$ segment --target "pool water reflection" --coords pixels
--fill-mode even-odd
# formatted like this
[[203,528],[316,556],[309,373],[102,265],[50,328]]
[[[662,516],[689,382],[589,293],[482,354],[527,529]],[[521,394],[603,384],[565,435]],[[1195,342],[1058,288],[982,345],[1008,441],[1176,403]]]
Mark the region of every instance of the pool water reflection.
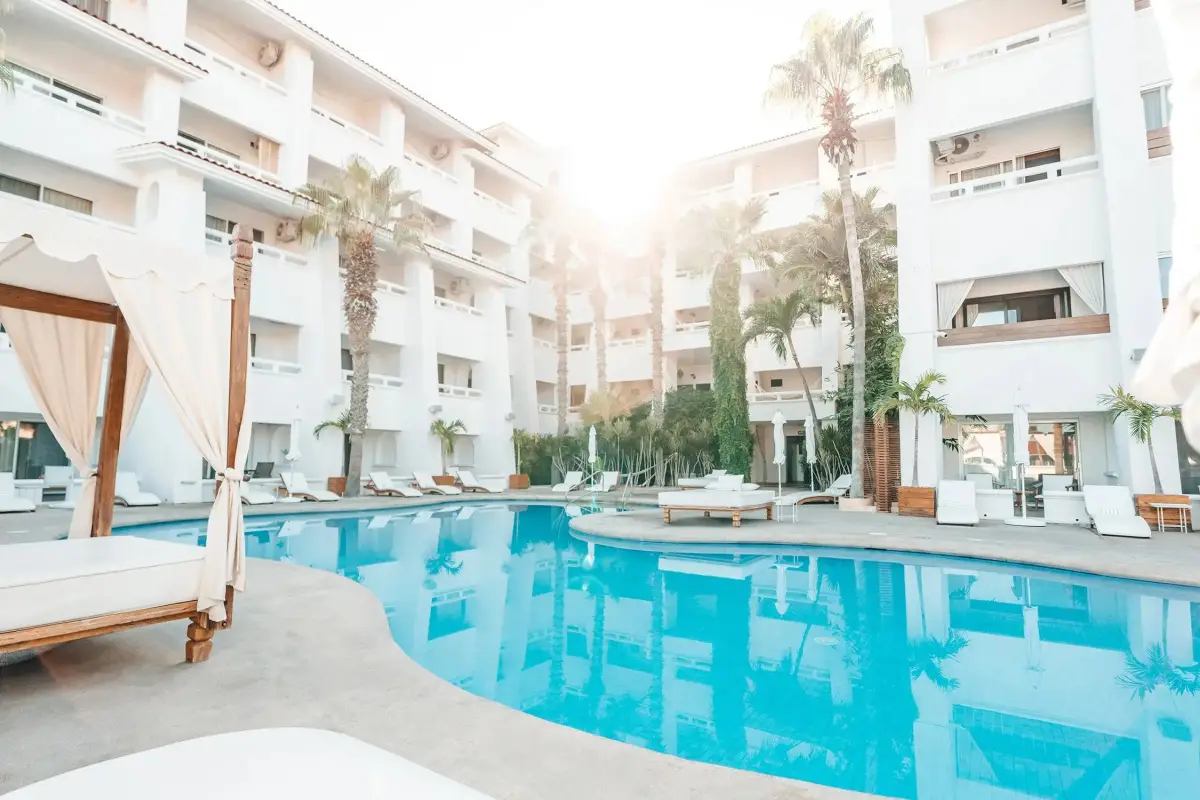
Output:
[[[1192,800],[1200,795],[1200,666],[1200,592],[971,561],[860,554],[816,549],[748,548],[659,553],[588,544],[570,536],[561,506],[441,506],[386,514],[248,519],[248,554],[335,572],[364,584],[383,602],[394,639],[416,662],[466,691],[577,729],[681,757],[839,787],[919,800],[1038,797],[1116,800]],[[202,542],[200,525],[176,524],[127,529],[138,536]]]

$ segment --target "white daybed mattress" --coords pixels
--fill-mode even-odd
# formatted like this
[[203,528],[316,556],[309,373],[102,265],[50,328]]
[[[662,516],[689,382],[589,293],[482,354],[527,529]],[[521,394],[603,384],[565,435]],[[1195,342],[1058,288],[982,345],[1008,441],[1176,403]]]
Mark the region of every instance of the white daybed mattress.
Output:
[[750,508],[771,504],[774,499],[774,492],[766,490],[746,491],[700,489],[698,490],[660,492],[658,496],[658,506],[665,507],[696,508],[718,510],[726,510]]
[[[238,732],[198,738],[91,765],[19,789],[6,796],[6,800],[74,800],[81,797],[129,800],[213,800],[261,800],[286,797],[290,800],[328,800],[332,797],[377,800],[490,800],[487,796],[391,753],[343,734],[314,729],[278,728]],[[198,780],[182,778],[195,773],[198,765],[211,765]]]
[[203,547],[124,536],[109,536],[0,546],[0,632],[182,602],[198,598],[204,555]]

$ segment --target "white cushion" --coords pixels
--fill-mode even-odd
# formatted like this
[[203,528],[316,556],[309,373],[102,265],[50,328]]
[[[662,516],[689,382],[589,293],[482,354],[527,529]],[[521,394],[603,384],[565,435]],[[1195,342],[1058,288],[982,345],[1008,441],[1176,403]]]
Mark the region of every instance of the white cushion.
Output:
[[677,480],[677,485],[681,487],[698,488],[704,488],[714,481],[709,477],[700,477],[698,478],[683,478]]
[[660,492],[658,496],[658,506],[683,507],[718,510],[731,510],[771,504],[774,499],[774,493],[766,490],[745,492],[705,489],[701,490]]
[[738,490],[742,486],[743,480],[743,475],[739,474],[735,475],[724,474],[716,478],[716,480],[708,484],[706,488],[718,490]]
[[204,547],[125,536],[117,536],[5,545],[0,546],[0,631],[8,631],[107,614],[153,607],[198,599],[204,555]]

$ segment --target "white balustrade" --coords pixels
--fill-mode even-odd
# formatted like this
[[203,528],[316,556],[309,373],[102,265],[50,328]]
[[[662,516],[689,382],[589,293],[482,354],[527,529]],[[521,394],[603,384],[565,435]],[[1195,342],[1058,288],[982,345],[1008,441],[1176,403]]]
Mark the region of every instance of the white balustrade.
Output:
[[[395,388],[401,388],[403,385],[403,379],[399,377],[379,374],[375,373],[368,373],[368,385],[372,387]],[[353,374],[353,370],[342,370],[343,382],[350,382]]]
[[51,99],[64,104],[74,110],[102,120],[119,128],[136,133],[145,133],[145,126],[142,120],[99,103],[90,100],[19,71],[13,70],[13,84],[16,91],[36,97]]
[[711,326],[711,321],[705,320],[707,321],[702,321],[686,323],[680,323],[675,326],[675,331],[681,333],[696,331],[708,330]]
[[975,179],[970,181],[936,186],[931,195],[932,200],[937,201],[953,199],[984,193],[1004,190],[1032,184],[1040,184],[1044,181],[1056,180],[1094,171],[1099,168],[1098,156],[1090,155],[1073,159]]
[[785,196],[800,192],[810,191],[815,187],[819,186],[819,179],[814,179],[806,181],[799,182],[772,189],[756,192],[753,196],[768,199]]
[[978,49],[930,65],[928,69],[932,72],[951,70],[975,64],[999,56],[1079,32],[1087,27],[1088,21],[1086,14],[1075,17],[994,41]]
[[780,392],[760,392],[750,394],[748,398],[749,402],[754,403],[779,402],[802,400],[806,397],[804,391],[784,391]]
[[282,96],[287,96],[287,90],[281,85],[259,74],[253,70],[242,66],[227,57],[220,55],[193,41],[185,41],[184,46],[191,56],[197,57],[210,73],[231,75],[235,78],[253,83],[266,90]]
[[610,348],[625,348],[648,344],[648,339],[645,337],[638,337],[634,338],[612,339],[607,343]]
[[492,196],[477,189],[473,190],[474,195],[482,201],[495,207],[506,213],[515,215],[517,213],[515,208]]
[[[275,247],[261,243],[254,243],[255,259],[262,258],[269,259],[278,263],[283,263],[295,266],[305,266],[309,263],[307,257]],[[219,255],[227,256],[233,239],[232,235],[209,229],[205,229],[205,238],[207,242],[221,249]]]
[[557,413],[558,409],[557,405],[549,404],[539,404],[538,409],[540,413]]
[[409,153],[404,153],[403,157],[406,162],[422,170],[424,170],[442,179],[455,184],[459,183],[459,179],[455,175]]
[[438,391],[439,395],[464,398],[478,398],[482,396],[482,391],[477,389],[462,386],[458,386],[443,384],[438,384]]
[[[381,293],[403,296],[407,295],[408,291],[407,287],[401,284],[381,279],[377,279],[376,284],[376,292]],[[339,276],[344,279],[347,273],[346,268],[339,268]]]
[[265,358],[259,357],[252,357],[250,360],[250,366],[252,370],[259,372],[287,375],[293,375],[302,373],[302,366],[297,363]]
[[268,182],[277,183],[279,179],[277,173],[245,161],[238,157],[180,136],[176,141],[177,146],[201,157],[235,170]]
[[472,306],[460,303],[439,297],[434,297],[433,300],[435,306],[447,309],[447,310],[482,317],[483,313],[481,310]]
[[544,348],[550,350],[557,350],[557,344],[555,341],[542,339],[534,337],[532,340],[534,346]]
[[329,112],[314,106],[311,110],[313,115],[333,125],[343,129],[349,134],[354,137],[374,145],[384,146],[383,140],[374,134]]

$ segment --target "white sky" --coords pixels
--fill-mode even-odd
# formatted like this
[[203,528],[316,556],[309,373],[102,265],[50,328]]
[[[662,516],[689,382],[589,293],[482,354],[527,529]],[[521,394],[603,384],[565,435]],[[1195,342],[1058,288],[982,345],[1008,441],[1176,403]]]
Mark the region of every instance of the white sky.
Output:
[[541,143],[561,149],[567,179],[596,206],[624,205],[631,193],[648,195],[665,173],[681,162],[734,148],[803,127],[803,119],[783,112],[763,112],[761,98],[771,64],[790,55],[798,46],[801,27],[811,12],[822,8],[844,15],[860,9],[874,15],[880,32],[887,35],[886,0],[474,0],[274,0],[279,5],[477,129],[504,120]]

